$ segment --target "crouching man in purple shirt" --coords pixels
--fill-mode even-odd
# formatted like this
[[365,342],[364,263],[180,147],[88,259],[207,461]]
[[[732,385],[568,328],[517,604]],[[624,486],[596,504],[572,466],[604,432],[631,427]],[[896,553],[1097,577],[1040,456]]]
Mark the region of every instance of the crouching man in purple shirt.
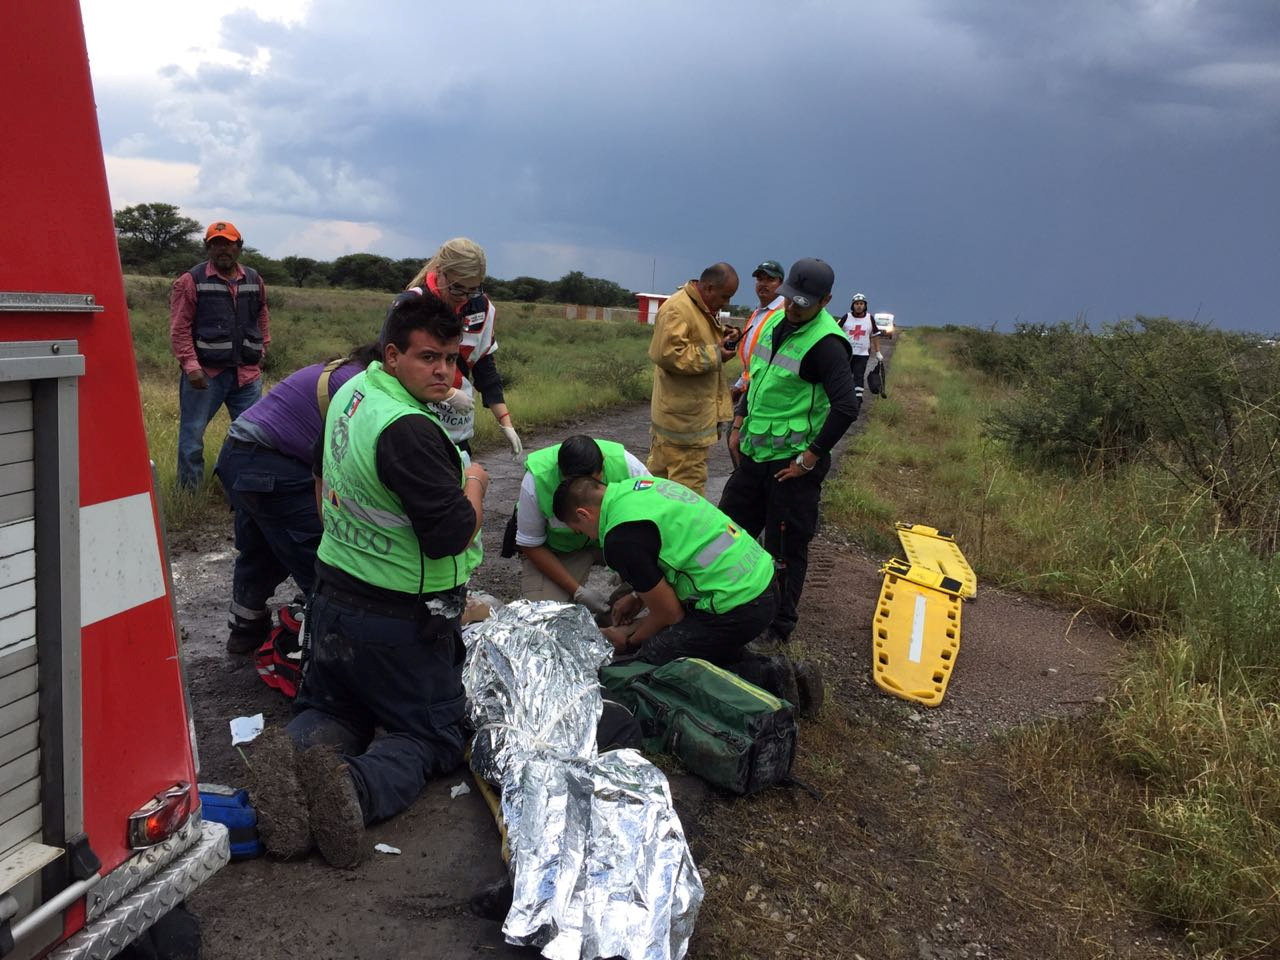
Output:
[[309,596],[314,585],[316,556],[323,531],[317,510],[311,466],[313,448],[324,427],[322,410],[340,386],[382,355],[376,342],[356,348],[342,361],[307,366],[285,378],[231,424],[215,469],[233,509],[237,557],[234,568],[227,649],[230,654],[250,654],[266,640],[272,623],[266,602],[290,574],[301,591]]

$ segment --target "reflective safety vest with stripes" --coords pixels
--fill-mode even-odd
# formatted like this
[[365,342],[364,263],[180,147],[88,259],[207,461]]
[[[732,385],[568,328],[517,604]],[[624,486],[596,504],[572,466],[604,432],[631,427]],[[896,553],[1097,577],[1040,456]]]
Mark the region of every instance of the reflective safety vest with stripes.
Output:
[[[333,398],[324,433],[322,518],[324,531],[317,556],[326,563],[374,586],[410,594],[439,592],[464,584],[483,557],[479,534],[461,554],[434,560],[423,554],[416,533],[399,497],[382,484],[376,468],[376,445],[383,430],[403,416],[423,416],[443,432],[438,419],[378,363],[374,363],[341,386]],[[459,466],[459,484],[465,485],[465,476]]]
[[755,599],[769,587],[774,577],[773,557],[715,506],[679,483],[665,479],[637,478],[607,485],[600,509],[599,530],[602,544],[610,530],[620,524],[635,521],[652,521],[657,527],[662,541],[657,564],[681,602],[710,613],[725,613]]
[[789,336],[775,352],[773,340],[776,327],[785,320],[785,311],[774,312],[764,323],[751,362],[747,412],[740,433],[740,450],[756,462],[794,457],[808,448],[824,424],[830,409],[830,402],[822,383],[809,383],[800,376],[800,366],[807,352],[824,336],[835,335],[847,346],[848,341],[842,329],[824,308],[814,317]]
[[[561,445],[557,444],[530,454],[525,465],[533,477],[539,510],[548,521],[546,547],[558,552],[569,553],[593,543],[588,537],[575,532],[555,518],[552,506],[555,492],[562,480],[558,464],[558,455]],[[615,442],[597,439],[596,442],[603,455],[603,482],[607,484],[628,479],[631,475],[624,446]]]
[[230,282],[218,275],[205,261],[188,271],[195,284],[196,308],[193,326],[193,337],[197,358],[202,366],[212,368],[256,365],[261,361],[263,353],[263,338],[259,320],[262,300],[260,275],[250,267],[243,267],[245,278],[235,283],[236,290],[233,298]]
[[781,311],[785,309],[785,303],[784,298],[778,297],[768,307],[760,307],[753,311],[744,327],[744,331],[738,343],[737,352],[743,368],[742,380],[744,384],[750,380],[750,361],[760,336],[761,331],[769,318],[775,311]]

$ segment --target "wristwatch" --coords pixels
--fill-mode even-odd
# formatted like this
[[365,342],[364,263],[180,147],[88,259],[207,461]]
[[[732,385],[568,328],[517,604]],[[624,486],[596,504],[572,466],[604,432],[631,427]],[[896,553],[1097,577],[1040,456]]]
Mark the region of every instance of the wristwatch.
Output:
[[814,466],[807,466],[803,460],[804,450],[795,458],[795,463],[807,472],[811,472],[816,466],[816,460]]

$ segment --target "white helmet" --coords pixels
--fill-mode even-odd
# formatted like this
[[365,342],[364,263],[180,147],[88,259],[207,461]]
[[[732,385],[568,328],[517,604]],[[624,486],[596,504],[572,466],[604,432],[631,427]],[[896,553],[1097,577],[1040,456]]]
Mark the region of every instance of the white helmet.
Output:
[[865,304],[867,302],[867,298],[864,294],[859,292],[854,295],[852,299],[853,303],[861,302]]

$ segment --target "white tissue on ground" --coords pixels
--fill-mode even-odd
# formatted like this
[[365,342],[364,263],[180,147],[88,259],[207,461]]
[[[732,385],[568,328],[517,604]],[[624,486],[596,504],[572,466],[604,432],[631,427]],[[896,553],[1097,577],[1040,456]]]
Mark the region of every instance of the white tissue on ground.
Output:
[[260,713],[252,716],[237,717],[230,720],[231,740],[233,746],[254,741],[264,730],[264,715]]

